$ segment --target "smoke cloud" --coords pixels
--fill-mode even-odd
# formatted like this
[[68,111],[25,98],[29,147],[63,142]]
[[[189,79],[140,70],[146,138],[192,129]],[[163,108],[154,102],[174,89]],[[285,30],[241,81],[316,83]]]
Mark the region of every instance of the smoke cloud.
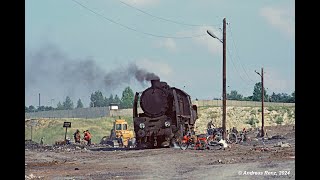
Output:
[[110,92],[114,89],[124,87],[137,82],[142,86],[150,85],[149,81],[155,79],[160,79],[157,75],[144,69],[139,67],[139,65],[134,62],[121,66],[107,72],[92,59],[94,58],[72,59],[54,45],[46,45],[40,49],[26,54],[25,59],[26,68],[25,71],[25,84],[26,94],[33,89],[44,89],[50,94],[57,94],[54,96],[60,96],[61,92],[64,97],[73,95],[86,92],[87,97],[96,90],[100,90]]
[[125,67],[120,67],[112,71],[107,73],[104,77],[104,84],[107,86],[116,87],[124,83],[128,84],[129,83],[130,83],[133,78],[139,82],[144,86],[147,84],[145,83],[154,79],[160,79],[158,76],[153,73],[147,71],[147,70],[140,68],[134,63],[130,63]]

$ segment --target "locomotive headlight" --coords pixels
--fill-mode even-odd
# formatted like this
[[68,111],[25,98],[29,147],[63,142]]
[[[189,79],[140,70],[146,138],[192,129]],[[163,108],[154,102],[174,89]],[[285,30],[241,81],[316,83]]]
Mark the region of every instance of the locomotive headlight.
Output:
[[169,121],[165,121],[164,125],[165,123],[165,127],[170,127],[170,122]]
[[144,123],[140,123],[139,126],[142,130],[143,129],[145,128],[145,124]]

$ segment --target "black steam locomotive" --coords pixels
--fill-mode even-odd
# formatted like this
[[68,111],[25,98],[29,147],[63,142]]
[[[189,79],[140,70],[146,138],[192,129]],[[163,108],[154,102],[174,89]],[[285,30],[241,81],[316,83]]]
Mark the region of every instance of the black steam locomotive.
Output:
[[[179,143],[183,136],[189,133],[194,135],[194,128],[197,117],[197,106],[191,104],[190,96],[182,90],[174,87],[170,87],[166,82],[162,82],[158,79],[156,80],[151,80],[151,87],[144,90],[140,97],[138,92],[135,94],[133,112],[134,129],[136,136],[137,147],[146,148],[168,147],[173,145],[175,143]],[[138,113],[138,101],[140,101],[140,106],[144,113]]]

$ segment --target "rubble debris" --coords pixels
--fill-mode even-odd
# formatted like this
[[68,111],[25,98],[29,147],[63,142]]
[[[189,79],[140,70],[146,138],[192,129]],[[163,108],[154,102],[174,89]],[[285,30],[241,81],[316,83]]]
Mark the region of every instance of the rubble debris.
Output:
[[270,151],[271,149],[267,147],[256,147],[249,149],[252,151],[262,151],[260,152],[265,151]]
[[224,148],[228,147],[228,145],[225,141],[225,140],[222,139],[218,142],[223,145]]
[[288,143],[282,142],[278,142],[278,143],[273,146],[276,147],[290,147],[292,146]]
[[271,138],[268,138],[268,140],[275,139],[284,139],[286,138],[281,135],[274,135],[276,136],[272,136]]
[[28,175],[25,175],[25,179],[27,180],[32,179],[41,179],[44,177],[42,176],[36,176],[32,174]]

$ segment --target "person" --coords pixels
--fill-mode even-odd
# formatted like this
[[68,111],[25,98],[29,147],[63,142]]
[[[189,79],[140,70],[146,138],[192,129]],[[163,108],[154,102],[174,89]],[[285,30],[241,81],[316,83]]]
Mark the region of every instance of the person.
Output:
[[89,130],[87,130],[83,132],[84,134],[84,138],[83,138],[86,142],[87,140],[87,145],[89,145],[90,147],[91,143],[91,132],[90,134]]
[[118,139],[119,147],[123,147],[124,146],[123,141],[123,136],[122,133]]
[[43,145],[43,141],[44,137],[41,137],[40,141],[40,145]]
[[71,140],[68,136],[66,139],[66,144],[71,144],[70,141]]
[[236,128],[234,127],[233,127],[231,132],[237,134],[238,134],[238,132]]
[[212,121],[212,119],[207,125],[207,129],[211,129],[215,127]]
[[80,141],[81,137],[80,132],[78,128],[74,134],[74,137],[75,143],[80,143]]

